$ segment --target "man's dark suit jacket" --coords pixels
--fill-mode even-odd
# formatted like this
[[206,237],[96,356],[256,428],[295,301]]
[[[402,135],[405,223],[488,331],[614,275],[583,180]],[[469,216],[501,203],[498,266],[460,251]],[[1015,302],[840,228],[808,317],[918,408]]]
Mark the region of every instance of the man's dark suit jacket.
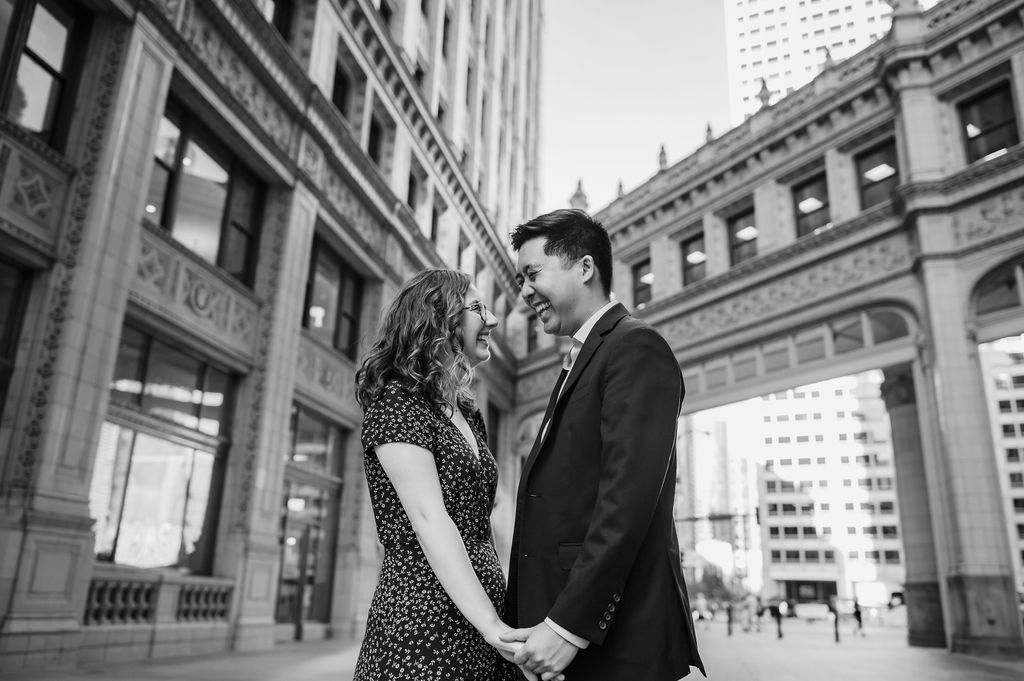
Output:
[[505,614],[513,628],[532,626],[547,618],[590,642],[566,669],[567,678],[591,681],[675,681],[689,673],[691,664],[703,670],[696,643],[673,519],[676,467],[675,436],[684,390],[680,371],[671,348],[656,331],[617,304],[602,316],[584,343],[552,412],[550,428],[541,430],[523,469],[518,492]]

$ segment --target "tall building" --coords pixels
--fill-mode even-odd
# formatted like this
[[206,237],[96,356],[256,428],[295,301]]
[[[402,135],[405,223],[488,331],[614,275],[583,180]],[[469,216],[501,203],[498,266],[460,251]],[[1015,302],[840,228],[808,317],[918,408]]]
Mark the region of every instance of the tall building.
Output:
[[381,558],[363,476],[353,375],[381,314],[405,278],[428,266],[448,266],[468,271],[502,324],[493,337],[493,359],[479,373],[477,395],[503,475],[495,522],[499,547],[507,546],[516,469],[516,364],[527,343],[505,236],[510,225],[535,210],[542,2],[478,0],[139,0],[5,0],[0,5],[0,523],[0,668],[7,671],[89,662],[271,647],[275,642],[358,635],[362,627]]
[[[1015,570],[1015,583],[1020,594],[1024,594],[1024,336],[1017,335],[982,344],[980,348],[980,358],[985,371],[985,390],[989,409],[992,416],[992,437],[995,444],[994,453],[999,472],[1000,484],[1008,525],[1009,540],[1014,549],[1012,557]],[[1019,274],[1012,273],[1007,282],[1020,287],[1024,281],[1018,281]]]
[[884,379],[879,371],[825,381],[766,395],[760,401],[762,443],[758,460],[761,528],[765,557],[765,595],[782,597],[794,602],[827,602],[832,595],[874,606],[886,604],[894,592],[902,592],[904,579],[890,427],[878,386]]
[[[829,61],[836,62],[848,58],[883,36],[889,30],[892,7],[884,0],[724,0],[730,117],[733,124],[738,124],[765,104],[774,103],[811,81]],[[919,0],[925,10],[938,0]]]
[[[893,454],[890,461],[841,478],[860,492],[861,480],[894,479],[910,643],[983,653],[1024,654],[1015,569],[1003,491],[977,345],[1024,332],[1024,232],[1020,228],[1024,174],[1024,126],[1020,106],[1024,98],[1024,2],[1018,0],[945,1],[923,11],[915,0],[893,0],[889,31],[847,59],[833,62],[805,86],[756,113],[597,212],[612,237],[617,298],[658,329],[676,353],[687,386],[683,409],[689,414],[835,378],[879,371]],[[834,549],[836,561],[867,549],[864,528],[894,526],[879,513],[870,521],[833,526],[833,537],[854,528],[850,544]],[[813,549],[801,526],[794,555],[802,572],[821,569],[805,553]],[[866,498],[847,501],[882,505],[889,490],[864,490]],[[520,381],[519,392],[531,400],[540,391]],[[800,474],[792,483],[829,479]],[[888,569],[883,552],[872,568]]]
[[735,577],[733,584],[766,598],[785,598],[794,603],[825,603],[833,596],[868,605],[886,604],[893,593],[902,591],[904,578],[889,421],[880,392],[881,372],[874,371],[777,391],[760,397],[683,416],[680,432],[680,457],[677,517],[682,547],[692,549],[714,564],[716,557],[701,549],[728,545],[728,555],[716,563],[726,577]]

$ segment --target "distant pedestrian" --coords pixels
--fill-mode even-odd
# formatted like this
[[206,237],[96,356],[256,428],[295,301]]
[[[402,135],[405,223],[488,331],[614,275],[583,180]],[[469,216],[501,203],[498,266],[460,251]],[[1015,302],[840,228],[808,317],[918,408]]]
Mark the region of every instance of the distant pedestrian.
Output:
[[865,633],[863,629],[863,618],[862,611],[858,602],[855,599],[853,609],[853,616],[855,623],[854,634],[864,637]]
[[783,636],[782,626],[783,610],[783,605],[784,601],[780,601],[779,603],[770,605],[769,610],[771,617],[775,620],[777,628],[777,638],[782,640]]

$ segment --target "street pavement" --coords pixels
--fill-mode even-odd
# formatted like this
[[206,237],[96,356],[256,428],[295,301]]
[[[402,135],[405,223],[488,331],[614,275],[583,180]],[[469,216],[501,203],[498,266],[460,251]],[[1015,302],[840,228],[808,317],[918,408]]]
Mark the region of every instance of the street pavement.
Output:
[[[773,621],[766,619],[761,631],[745,633],[737,626],[729,637],[724,620],[698,624],[698,638],[710,681],[1019,681],[1024,680],[1024,661],[991,660],[952,654],[940,649],[909,648],[902,628],[868,624],[865,637],[853,637],[850,626],[844,623],[838,643],[834,642],[832,625],[824,621],[810,622],[789,619],[784,622],[784,638],[777,639]],[[249,681],[351,681],[359,643],[323,642],[284,645],[269,651],[173,659],[140,663],[93,666],[72,671],[56,671],[6,675],[0,672],[0,678],[12,681]],[[566,680],[573,681],[570,667]],[[701,678],[697,671],[689,679]]]

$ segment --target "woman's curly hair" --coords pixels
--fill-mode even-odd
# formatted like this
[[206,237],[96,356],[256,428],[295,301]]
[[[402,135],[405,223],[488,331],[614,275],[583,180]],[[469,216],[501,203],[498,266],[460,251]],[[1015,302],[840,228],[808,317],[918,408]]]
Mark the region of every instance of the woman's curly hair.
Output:
[[405,284],[389,307],[381,323],[376,340],[355,376],[357,401],[364,411],[379,398],[388,382],[397,381],[407,389],[422,396],[444,413],[450,413],[453,402],[465,408],[475,408],[475,401],[470,387],[473,375],[472,368],[464,354],[461,328],[466,294],[472,282],[470,276],[462,272],[448,269],[428,269],[418,274]]

